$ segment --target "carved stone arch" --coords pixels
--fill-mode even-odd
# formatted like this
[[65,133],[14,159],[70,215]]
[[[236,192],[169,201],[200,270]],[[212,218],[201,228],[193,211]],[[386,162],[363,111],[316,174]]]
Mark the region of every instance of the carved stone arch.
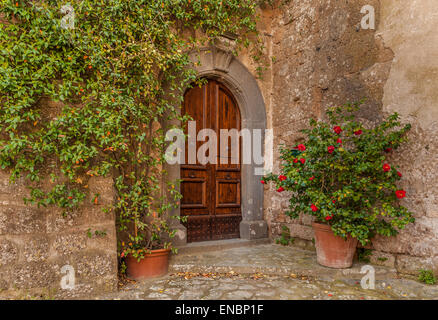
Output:
[[[192,67],[196,70],[198,77],[214,79],[222,83],[230,90],[237,102],[241,113],[242,123],[242,129],[247,129],[252,130],[257,129],[261,130],[262,136],[262,150],[264,146],[264,135],[266,127],[266,112],[264,100],[259,87],[255,78],[243,64],[236,58],[232,52],[232,40],[228,40],[224,38],[221,43],[217,43],[209,47],[202,48],[191,53],[190,58],[193,63]],[[242,164],[242,221],[240,225],[240,237],[243,239],[253,239],[266,238],[268,235],[267,224],[263,219],[263,186],[260,182],[260,176],[256,176],[256,169],[260,169],[264,166],[253,164]],[[186,231],[184,225],[177,225],[178,231],[173,244],[180,245],[186,244]],[[167,165],[168,179],[175,180],[180,178],[180,172],[179,165]],[[175,209],[172,214],[179,215],[179,209]],[[224,40],[229,43],[224,44]]]

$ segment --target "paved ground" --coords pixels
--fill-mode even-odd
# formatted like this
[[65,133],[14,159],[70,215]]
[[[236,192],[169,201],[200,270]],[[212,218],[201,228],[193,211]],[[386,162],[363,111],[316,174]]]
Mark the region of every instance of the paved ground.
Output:
[[117,293],[99,297],[99,299],[206,299],[294,299],[298,300],[307,299],[424,299],[438,299],[438,285],[431,286],[422,284],[417,281],[399,278],[394,270],[375,266],[376,272],[376,281],[375,290],[366,290],[361,288],[360,279],[364,276],[359,272],[363,264],[355,264],[352,269],[344,270],[330,269],[317,265],[315,252],[269,244],[255,246],[234,248],[207,252],[186,252],[172,258],[170,274],[163,278],[134,283],[125,286]]

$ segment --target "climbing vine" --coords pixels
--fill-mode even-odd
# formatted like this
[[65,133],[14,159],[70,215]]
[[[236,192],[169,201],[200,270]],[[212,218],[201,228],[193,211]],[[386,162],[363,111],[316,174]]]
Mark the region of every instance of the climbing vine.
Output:
[[[12,182],[19,178],[26,179],[30,190],[27,202],[43,206],[54,205],[63,208],[66,214],[75,209],[86,199],[88,182],[93,177],[113,177],[117,200],[106,210],[117,210],[120,217],[120,230],[127,230],[130,223],[135,222],[135,232],[130,235],[130,241],[148,248],[158,246],[160,230],[171,231],[161,219],[156,224],[145,223],[162,216],[170,208],[176,205],[180,195],[171,182],[163,192],[162,179],[164,158],[166,121],[176,119],[184,122],[188,117],[179,113],[183,90],[196,81],[196,74],[190,67],[189,52],[198,47],[206,45],[223,33],[238,34],[238,48],[251,47],[254,60],[259,59],[262,48],[256,29],[258,3],[251,0],[79,0],[68,1],[74,12],[67,13],[75,20],[66,27],[60,24],[66,19],[65,3],[61,1],[3,1],[0,10],[0,168],[10,170]],[[99,194],[91,197],[93,204],[99,204]],[[250,47],[250,38],[256,43]]]

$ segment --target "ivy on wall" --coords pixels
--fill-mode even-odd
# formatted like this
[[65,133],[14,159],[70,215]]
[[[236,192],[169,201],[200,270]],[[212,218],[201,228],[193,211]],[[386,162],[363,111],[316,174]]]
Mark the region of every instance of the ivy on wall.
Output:
[[[122,226],[143,215],[160,215],[175,204],[155,195],[160,194],[162,167],[165,147],[163,121],[172,119],[187,120],[179,111],[183,90],[196,80],[196,74],[191,68],[188,53],[196,47],[207,44],[218,36],[227,32],[238,34],[239,47],[249,46],[251,38],[256,40],[253,53],[256,60],[260,57],[261,45],[256,30],[257,2],[250,0],[75,0],[68,2],[74,11],[62,9],[67,3],[60,1],[5,1],[1,2],[0,45],[0,168],[10,170],[12,182],[19,178],[26,179],[31,190],[27,202],[40,205],[55,205],[68,211],[76,208],[86,199],[88,179],[98,176],[113,176],[117,199],[112,208],[120,212]],[[180,196],[171,182],[168,189],[176,202]],[[137,232],[132,240],[140,242],[145,240]],[[93,195],[92,202],[98,205],[100,196]]]

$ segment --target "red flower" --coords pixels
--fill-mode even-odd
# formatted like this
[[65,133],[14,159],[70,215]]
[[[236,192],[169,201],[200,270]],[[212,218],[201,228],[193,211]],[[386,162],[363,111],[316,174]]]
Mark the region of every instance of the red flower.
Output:
[[314,212],[318,211],[318,209],[313,203],[311,206],[311,210]]
[[299,160],[301,161],[300,162],[303,164],[305,164],[306,160],[303,158]]
[[285,188],[281,187],[277,189],[277,193],[278,191],[280,193],[284,191],[284,189]]
[[283,181],[287,179],[287,177],[283,175],[281,175],[277,178],[281,181]]
[[402,174],[401,173],[397,171],[397,175],[400,177],[402,177]]
[[342,139],[338,138],[340,139],[337,139],[337,143],[340,144],[342,144]]
[[340,134],[342,132],[342,128],[339,126],[335,126],[333,129],[336,134]]
[[392,148],[386,148],[385,151],[386,152],[388,153],[392,151]]
[[306,147],[302,144],[301,144],[296,147],[299,151],[305,151],[306,149]]
[[334,205],[336,202],[336,200],[331,201],[333,202]]
[[262,183],[260,184],[264,184],[267,183],[263,180],[259,181]]
[[362,130],[358,130],[353,133],[357,136],[358,136],[362,134],[364,132]]
[[386,163],[383,165],[383,168],[384,172],[389,172],[391,169],[390,165]]
[[125,254],[124,253],[123,251],[120,256],[122,257],[120,258],[123,258]]
[[311,181],[312,181],[316,178],[314,176],[308,179],[310,180]]
[[293,161],[295,164],[298,163],[299,160],[298,159],[294,159]]
[[330,221],[333,217],[334,216],[329,216],[325,217],[326,222],[327,221]]
[[335,151],[335,147],[333,146],[329,146],[327,149],[330,154],[331,154]]
[[406,191],[402,190],[397,190],[396,193],[396,195],[398,199],[402,199],[406,197]]

